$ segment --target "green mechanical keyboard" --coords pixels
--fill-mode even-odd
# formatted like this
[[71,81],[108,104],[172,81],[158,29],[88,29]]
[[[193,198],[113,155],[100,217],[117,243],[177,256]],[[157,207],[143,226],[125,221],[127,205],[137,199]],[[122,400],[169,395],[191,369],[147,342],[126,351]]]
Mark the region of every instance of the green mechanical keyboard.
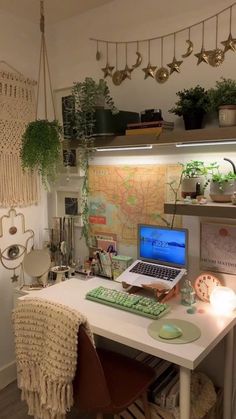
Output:
[[135,294],[130,294],[126,292],[115,290],[101,286],[96,288],[89,291],[86,295],[86,299],[103,304],[116,308],[127,311],[146,317],[153,319],[157,319],[169,312],[170,308],[167,304],[158,302],[153,298],[142,296]]

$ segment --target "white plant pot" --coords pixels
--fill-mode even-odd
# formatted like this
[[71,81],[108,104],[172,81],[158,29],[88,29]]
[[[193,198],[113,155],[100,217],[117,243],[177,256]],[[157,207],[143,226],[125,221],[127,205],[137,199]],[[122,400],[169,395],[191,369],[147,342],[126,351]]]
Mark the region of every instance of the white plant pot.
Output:
[[233,194],[236,190],[236,180],[228,180],[230,181],[225,181],[220,184],[216,182],[211,181],[210,186],[210,194],[209,194],[213,202],[231,202],[231,199]]
[[235,126],[236,124],[236,105],[226,105],[224,106],[220,106],[219,109],[219,126],[222,127],[231,126]]
[[204,178],[202,177],[194,177],[190,178],[184,178],[182,179],[181,188],[182,193],[181,194],[184,199],[186,196],[190,196],[192,198],[196,198],[196,195],[197,183],[200,183],[200,188],[202,191],[204,184]]

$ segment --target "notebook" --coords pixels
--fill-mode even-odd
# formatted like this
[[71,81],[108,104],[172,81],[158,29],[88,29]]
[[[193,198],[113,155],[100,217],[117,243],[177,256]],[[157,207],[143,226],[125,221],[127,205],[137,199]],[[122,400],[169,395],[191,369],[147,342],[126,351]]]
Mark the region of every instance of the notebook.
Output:
[[160,226],[154,225],[138,224],[138,259],[123,272],[116,280],[119,282],[125,282],[130,285],[141,286],[145,284],[156,283],[161,285],[167,288],[172,289],[181,279],[185,275],[187,271],[188,241],[188,230],[186,229],[162,227]]

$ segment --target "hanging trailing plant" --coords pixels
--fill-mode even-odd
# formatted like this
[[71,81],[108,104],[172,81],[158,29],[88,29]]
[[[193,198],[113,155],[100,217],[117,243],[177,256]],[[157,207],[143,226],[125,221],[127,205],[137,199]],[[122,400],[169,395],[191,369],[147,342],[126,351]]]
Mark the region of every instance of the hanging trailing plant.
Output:
[[22,146],[20,154],[23,169],[37,170],[41,176],[43,184],[47,187],[49,182],[53,182],[56,177],[61,154],[61,137],[60,139],[61,128],[59,124],[56,120],[52,121],[44,120],[37,120],[29,123],[27,126],[22,138]]
[[[41,42],[39,64],[36,110],[36,120],[29,123],[26,128],[22,138],[22,145],[20,155],[23,169],[36,170],[40,175],[44,186],[48,189],[50,183],[54,181],[57,175],[60,158],[62,150],[61,135],[61,128],[58,122],[55,118],[55,108],[53,98],[50,73],[46,47],[45,32],[44,9],[44,1],[40,0],[40,20]],[[45,119],[38,119],[38,112],[41,72],[43,68],[43,86],[44,98],[43,96]],[[48,121],[47,103],[47,81],[46,72],[48,76],[50,88],[50,93],[54,116],[54,121]]]
[[86,77],[84,81],[74,83],[72,91],[71,103],[68,104],[68,109],[70,120],[70,129],[73,138],[77,140],[79,145],[78,151],[79,159],[79,163],[84,172],[84,179],[82,187],[82,196],[81,209],[83,225],[82,231],[82,235],[85,239],[87,245],[89,246],[90,229],[89,224],[89,207],[88,203],[89,185],[88,177],[89,161],[94,151],[94,130],[96,121],[95,118],[95,113],[96,107],[104,106],[109,109],[110,109],[113,114],[118,113],[118,111],[114,104],[114,102],[110,95],[109,89],[105,80],[101,79],[97,82],[91,78]]

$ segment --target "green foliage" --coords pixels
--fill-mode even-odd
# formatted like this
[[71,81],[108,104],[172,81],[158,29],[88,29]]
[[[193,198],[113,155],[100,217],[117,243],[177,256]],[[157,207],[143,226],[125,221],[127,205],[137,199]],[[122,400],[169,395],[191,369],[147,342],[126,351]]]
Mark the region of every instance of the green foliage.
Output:
[[22,145],[20,155],[23,169],[37,170],[41,176],[43,184],[47,188],[49,182],[53,182],[56,177],[61,154],[61,140],[60,138],[61,128],[58,122],[59,121],[37,120],[29,123],[27,126],[22,138]]
[[94,149],[93,145],[95,141],[93,137],[95,124],[95,109],[99,106],[104,105],[111,110],[113,114],[118,112],[110,95],[109,89],[105,80],[101,79],[97,82],[88,77],[82,82],[74,83],[72,91],[71,106],[69,106],[71,123],[72,127],[73,135],[79,143],[79,162],[85,173],[82,188],[82,202],[81,207],[83,226],[82,231],[82,235],[85,239],[87,245],[89,246],[90,229],[89,226],[89,214],[88,199],[89,189],[88,178],[89,160],[92,156]]
[[104,104],[114,113],[118,112],[110,95],[109,89],[105,80],[101,79],[97,82],[91,78],[87,77],[83,82],[74,83],[72,91],[72,99],[74,103],[74,107],[72,119],[74,124],[75,132],[76,139],[80,140],[83,142],[88,142],[92,138],[94,130],[95,122],[95,111],[96,107],[100,105],[100,103]]
[[192,160],[191,161],[186,163],[187,164],[182,164],[183,169],[182,172],[183,177],[188,178],[198,177],[201,176],[205,176],[209,174],[211,175],[214,173],[215,169],[218,169],[219,165],[215,162],[208,164],[210,165],[205,165],[204,161]]
[[228,105],[236,105],[236,81],[231,79],[227,79],[222,77],[220,81],[217,81],[215,87],[209,90],[208,93],[210,101],[210,110],[214,111],[218,111],[219,106]]
[[224,192],[224,187],[226,184],[233,185],[236,180],[236,174],[230,171],[229,173],[223,174],[219,172],[213,175],[212,178],[212,182],[217,183],[220,191]]
[[198,177],[206,174],[207,172],[204,162],[196,160],[190,160],[192,161],[188,162],[184,165],[182,165],[183,168],[182,173],[184,178],[189,178]]
[[210,102],[209,101],[208,92],[201,86],[197,85],[195,88],[185,89],[176,93],[179,99],[176,103],[176,106],[170,109],[169,112],[181,116],[186,114],[195,115],[193,114],[205,113],[208,111]]

